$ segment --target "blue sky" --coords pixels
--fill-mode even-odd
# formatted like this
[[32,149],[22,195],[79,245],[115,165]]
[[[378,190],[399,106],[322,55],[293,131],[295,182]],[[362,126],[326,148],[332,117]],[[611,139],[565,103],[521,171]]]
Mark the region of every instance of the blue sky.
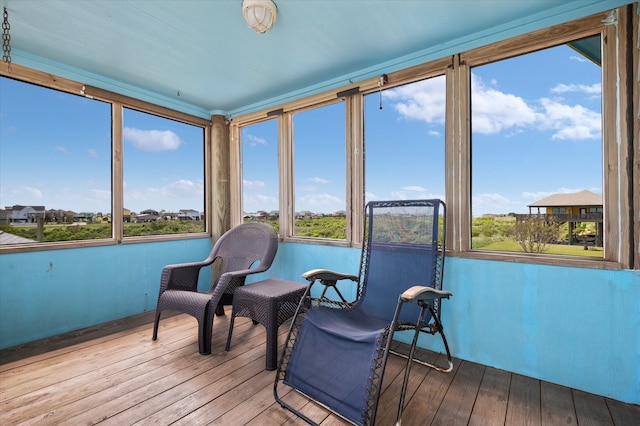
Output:
[[[600,193],[602,189],[602,151],[600,123],[600,68],[567,46],[561,46],[472,69],[472,125],[472,214],[527,212],[527,204],[557,192],[575,192],[585,189]],[[0,207],[22,204],[81,211],[110,212],[110,164],[111,158],[109,104],[26,85],[3,78],[0,84]],[[439,77],[369,95],[365,99],[366,200],[445,197],[444,77]],[[125,207],[137,212],[144,210],[204,209],[202,132],[199,128],[125,109],[124,158]],[[329,213],[346,209],[344,104],[331,106],[294,115],[294,178],[296,211],[306,210]],[[278,162],[276,121],[272,120],[243,128],[244,211],[249,212],[278,209]]]

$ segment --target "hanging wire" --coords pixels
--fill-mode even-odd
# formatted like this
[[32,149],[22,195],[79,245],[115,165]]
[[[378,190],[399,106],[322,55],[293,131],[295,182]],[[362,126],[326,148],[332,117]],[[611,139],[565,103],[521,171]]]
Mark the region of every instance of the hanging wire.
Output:
[[378,85],[379,89],[379,109],[381,110],[383,109],[382,100],[382,87],[386,84],[388,83],[388,77],[386,74],[382,74],[379,79]]
[[8,70],[11,71],[11,44],[10,29],[10,25],[8,19],[8,13],[6,7],[4,7],[2,29],[2,48],[3,52],[2,61],[8,64]]

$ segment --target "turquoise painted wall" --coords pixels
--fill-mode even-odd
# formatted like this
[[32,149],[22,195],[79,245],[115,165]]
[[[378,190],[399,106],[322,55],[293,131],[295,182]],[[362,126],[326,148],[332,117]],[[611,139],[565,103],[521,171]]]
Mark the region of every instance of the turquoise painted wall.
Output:
[[[452,354],[456,357],[640,405],[640,271],[613,271],[478,260],[448,257],[445,266],[445,287],[455,295],[443,305],[443,319]],[[0,349],[155,309],[161,268],[166,264],[205,258],[210,248],[210,240],[202,239],[0,255]],[[323,268],[357,274],[361,250],[308,244],[281,243],[272,268],[251,281],[273,276],[303,282],[299,275],[310,269]],[[424,347],[441,350],[436,338],[422,341]],[[210,272],[206,270],[201,278],[202,288],[210,282]]]
[[[0,255],[0,349],[156,309],[161,269],[167,264],[204,259],[210,251],[211,239],[206,238],[176,241],[116,245],[7,254]],[[204,269],[200,278],[203,286],[212,281],[210,271]]]
[[455,356],[476,362],[628,402],[640,404],[640,271],[615,271],[452,258],[448,258],[445,271],[446,285],[455,294],[444,310],[444,320],[447,325],[449,343]]

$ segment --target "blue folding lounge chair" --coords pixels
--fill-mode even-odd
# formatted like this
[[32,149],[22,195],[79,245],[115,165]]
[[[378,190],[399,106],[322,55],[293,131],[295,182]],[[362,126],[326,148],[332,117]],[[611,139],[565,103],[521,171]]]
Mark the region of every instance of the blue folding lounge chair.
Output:
[[[422,363],[442,371],[452,371],[452,361],[440,318],[440,300],[452,294],[441,289],[444,262],[445,206],[441,200],[399,201],[371,202],[367,204],[365,233],[358,276],[318,269],[302,274],[310,283],[293,319],[277,372],[274,387],[274,394],[278,403],[311,424],[316,423],[281,399],[277,391],[286,385],[298,391],[354,424],[374,425],[384,371],[394,333],[398,331],[413,330],[412,342],[408,353],[404,379],[398,408],[397,423],[401,419],[405,394],[411,363],[418,360],[413,356],[420,333],[441,334],[449,366],[443,367]],[[345,279],[355,281],[356,300],[349,302],[340,291]],[[329,299],[330,294],[337,294],[339,300]],[[325,286],[322,290],[316,287],[316,282]]]

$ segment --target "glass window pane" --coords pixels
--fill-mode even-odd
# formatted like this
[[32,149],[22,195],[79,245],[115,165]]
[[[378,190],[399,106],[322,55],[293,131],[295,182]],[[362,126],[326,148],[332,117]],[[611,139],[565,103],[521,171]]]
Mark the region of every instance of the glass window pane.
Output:
[[370,94],[365,97],[365,191],[366,201],[381,200],[445,198],[445,76],[438,76],[433,78]]
[[[472,247],[477,249],[602,257],[602,205],[602,181],[603,171],[601,113],[601,69],[599,52],[582,52],[579,46],[563,45],[472,68]],[[579,43],[588,46],[600,46],[600,36]],[[581,214],[581,209],[596,209],[593,214]]]
[[136,236],[201,232],[205,231],[204,214],[204,129],[200,127],[130,109],[125,108],[123,122],[124,223],[124,236]]
[[243,221],[268,221],[277,231],[279,227],[279,191],[278,168],[278,119],[270,120],[246,126],[241,129],[242,155],[243,203]]
[[108,238],[112,236],[111,213],[111,104],[7,78],[0,76],[0,207],[0,244],[66,241]]
[[294,114],[293,122],[294,131],[295,215],[295,236],[346,239],[346,114],[344,101]]

